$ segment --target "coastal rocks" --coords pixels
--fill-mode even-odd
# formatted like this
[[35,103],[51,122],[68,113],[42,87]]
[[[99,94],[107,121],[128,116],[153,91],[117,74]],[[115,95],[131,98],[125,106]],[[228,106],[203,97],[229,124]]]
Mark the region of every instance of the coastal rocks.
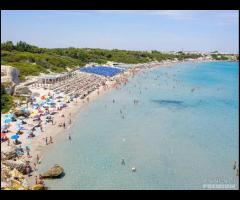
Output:
[[1,85],[5,86],[4,87],[5,92],[10,95],[13,95],[16,84],[13,82],[1,82]]
[[32,92],[31,91],[28,87],[24,86],[17,86],[15,89],[14,95],[17,96],[24,96],[28,97],[31,96]]
[[55,166],[50,169],[46,172],[42,174],[41,173],[42,178],[58,178],[63,174],[64,170],[62,167],[56,164]]
[[9,66],[1,65],[1,82],[12,82],[16,84],[19,84],[19,72],[15,67]]
[[15,148],[16,147],[11,146],[7,147],[4,151],[3,153],[1,150],[1,161],[13,159],[17,157],[17,154]]
[[40,184],[38,184],[33,186],[32,185],[32,190],[46,190],[47,189],[44,185]]
[[26,174],[26,171],[25,171],[27,164],[24,162],[20,160],[15,161],[13,160],[5,160],[7,161],[3,161],[3,164],[7,166],[12,170],[15,168],[17,170],[23,174]]
[[3,167],[1,167],[1,181],[6,181],[10,178],[11,178],[10,168],[9,168],[5,166]]
[[10,172],[13,179],[21,180],[25,179],[24,178],[23,174],[16,169],[14,169]]
[[12,180],[7,183],[5,182],[1,182],[5,184],[2,185],[1,183],[1,190],[29,190],[29,188],[22,185],[22,182],[17,180]]
[[14,113],[16,117],[21,117],[19,116],[28,117],[30,116],[30,112],[28,112],[21,110],[16,110]]

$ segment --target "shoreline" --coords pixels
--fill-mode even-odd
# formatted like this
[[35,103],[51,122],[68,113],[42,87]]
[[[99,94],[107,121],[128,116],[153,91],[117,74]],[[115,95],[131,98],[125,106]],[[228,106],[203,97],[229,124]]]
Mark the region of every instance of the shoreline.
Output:
[[[36,163],[37,154],[40,158],[40,162],[44,157],[44,156],[50,148],[51,145],[46,145],[44,139],[46,136],[49,137],[52,136],[54,144],[61,135],[68,133],[68,132],[72,126],[76,121],[76,117],[81,107],[89,105],[91,102],[96,100],[110,91],[123,83],[126,84],[126,79],[130,78],[135,75],[144,70],[144,71],[150,69],[161,67],[169,67],[176,64],[180,64],[192,62],[216,62],[216,60],[187,60],[185,61],[170,61],[151,63],[145,64],[147,63],[133,65],[133,67],[128,69],[122,73],[119,74],[114,77],[109,78],[113,80],[106,80],[106,86],[101,86],[93,91],[89,94],[83,100],[77,99],[77,104],[73,101],[68,104],[67,108],[65,108],[56,114],[54,116],[55,125],[49,124],[43,124],[43,132],[38,135],[34,138],[30,140],[22,140],[25,145],[29,145],[31,148],[30,154],[32,158],[27,158],[24,154],[23,160],[28,160],[31,164]],[[64,121],[67,120],[70,113],[71,113],[71,124],[65,123],[67,124],[66,129],[57,126],[56,121],[62,121],[63,119],[59,114],[64,114]],[[25,177],[28,186],[34,185],[35,176],[38,175],[38,170],[32,172],[32,177]],[[1,144],[2,150],[4,149],[3,144]],[[38,169],[41,163],[37,165],[37,169]],[[30,122],[30,118],[25,121]],[[89,102],[85,99],[89,98]]]

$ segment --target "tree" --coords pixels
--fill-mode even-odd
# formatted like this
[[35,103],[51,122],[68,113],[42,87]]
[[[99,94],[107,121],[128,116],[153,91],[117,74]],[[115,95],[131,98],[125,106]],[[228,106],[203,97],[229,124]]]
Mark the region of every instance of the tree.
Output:
[[12,42],[13,41],[8,41],[4,43],[1,43],[1,49],[3,50],[10,51],[14,50],[14,46]]

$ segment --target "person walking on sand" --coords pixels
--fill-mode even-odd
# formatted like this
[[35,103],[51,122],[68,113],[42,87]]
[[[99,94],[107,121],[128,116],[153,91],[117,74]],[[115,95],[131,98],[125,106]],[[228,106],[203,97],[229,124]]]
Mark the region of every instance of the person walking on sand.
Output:
[[43,132],[43,128],[41,124],[40,126],[41,132]]
[[68,138],[71,142],[72,138],[71,140],[71,135],[69,134]]
[[48,145],[48,137],[45,138],[46,145]]
[[37,186],[38,182],[38,176],[35,176],[35,183]]
[[63,124],[63,128],[65,129],[66,128],[65,121]]

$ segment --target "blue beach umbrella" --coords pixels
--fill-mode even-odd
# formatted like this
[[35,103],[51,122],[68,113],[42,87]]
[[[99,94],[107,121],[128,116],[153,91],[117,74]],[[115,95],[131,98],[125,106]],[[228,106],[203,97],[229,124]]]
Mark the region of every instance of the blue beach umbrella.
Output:
[[12,122],[13,121],[9,118],[8,118],[4,120],[4,123],[7,124]]
[[19,138],[19,135],[15,134],[16,135],[11,136],[11,139],[15,140]]

